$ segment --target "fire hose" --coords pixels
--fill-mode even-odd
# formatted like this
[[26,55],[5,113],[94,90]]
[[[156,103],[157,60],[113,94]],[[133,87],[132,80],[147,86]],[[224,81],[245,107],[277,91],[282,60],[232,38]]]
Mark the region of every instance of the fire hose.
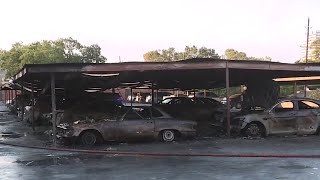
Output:
[[112,155],[133,156],[142,156],[175,157],[241,157],[262,158],[320,158],[320,155],[307,155],[287,154],[233,154],[211,153],[172,153],[150,152],[139,152],[121,151],[111,150],[113,151],[105,150],[91,150],[63,148],[45,147],[26,145],[15,144],[3,142],[0,142],[1,146],[2,145],[25,148],[41,150],[55,151],[66,152],[78,153],[87,154],[108,155]]

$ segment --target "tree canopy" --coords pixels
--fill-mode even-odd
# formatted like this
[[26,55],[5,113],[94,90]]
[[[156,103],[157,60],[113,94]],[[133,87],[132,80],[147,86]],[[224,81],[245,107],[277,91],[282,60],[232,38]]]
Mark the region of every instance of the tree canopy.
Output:
[[[195,46],[186,46],[183,52],[177,52],[174,47],[173,49],[172,47],[167,49],[150,51],[144,54],[143,56],[145,61],[148,62],[155,62],[160,61],[158,62],[169,61],[174,61],[187,59],[196,58],[209,58],[218,59],[222,58],[215,52],[215,49],[208,48],[204,47],[198,48]],[[224,55],[225,59],[232,60],[254,60],[269,61],[273,60],[268,56],[264,57],[248,57],[246,53],[244,52],[240,52],[234,49],[226,49]]]
[[150,51],[144,54],[143,56],[145,61],[149,62],[153,62],[162,61],[160,62],[167,61],[174,61],[186,59],[195,58],[214,58],[218,59],[221,57],[214,51],[216,50],[204,47],[198,48],[195,46],[186,46],[183,52],[177,52],[174,47],[173,49],[172,47],[167,49]]
[[[311,43],[309,47],[309,52],[311,53],[308,53],[308,63],[319,63],[320,61],[320,39],[319,39],[317,40],[316,40]],[[307,58],[303,57],[301,58],[294,63],[306,63],[306,59]]]
[[320,62],[320,41],[319,39],[314,41],[311,43],[311,49],[312,49],[311,53],[311,57],[310,57],[312,62]]
[[45,40],[36,42],[29,44],[24,44],[20,42],[13,44],[10,50],[0,50],[0,67],[6,71],[6,77],[11,77],[16,73],[26,64],[36,64],[59,63],[104,63],[107,59],[101,55],[101,49],[99,45],[95,44],[89,46],[85,46],[81,44],[76,40],[71,38],[63,38],[53,41],[49,41]]
[[240,52],[236,50],[232,49],[226,49],[225,52],[225,58],[229,60],[257,60],[266,61],[270,61],[272,60],[271,57],[265,56],[267,57],[248,57],[245,52]]

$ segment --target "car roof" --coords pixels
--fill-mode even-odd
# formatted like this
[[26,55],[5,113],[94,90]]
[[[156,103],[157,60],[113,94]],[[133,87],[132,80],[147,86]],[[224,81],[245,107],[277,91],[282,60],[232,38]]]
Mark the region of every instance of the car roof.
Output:
[[320,101],[316,99],[309,98],[305,97],[299,98],[301,97],[289,97],[285,98],[282,98],[278,100],[278,102],[285,101],[290,101],[299,100],[303,100],[314,101],[320,103]]

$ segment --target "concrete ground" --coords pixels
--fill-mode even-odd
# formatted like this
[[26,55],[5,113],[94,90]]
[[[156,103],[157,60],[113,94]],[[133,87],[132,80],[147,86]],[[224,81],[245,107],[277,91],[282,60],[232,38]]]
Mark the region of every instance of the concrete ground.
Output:
[[[201,179],[320,179],[320,159],[308,159],[250,158],[202,157],[157,157],[135,156],[105,155],[82,154],[74,153],[40,150],[0,145],[0,179],[71,179],[119,179],[141,180],[192,179],[196,180]],[[236,153],[269,154],[283,154],[320,155],[320,141],[318,136],[290,136],[286,137],[270,137],[263,139],[225,138],[207,138],[169,143],[152,142],[136,143],[109,144],[107,143],[94,147],[94,149],[105,150],[134,151],[132,152],[193,153]],[[0,136],[0,142],[7,142],[43,146],[50,146],[50,139],[40,132],[41,128],[32,133],[31,128],[18,121],[12,116],[5,113],[0,114],[0,134],[4,132],[13,132],[17,136]]]

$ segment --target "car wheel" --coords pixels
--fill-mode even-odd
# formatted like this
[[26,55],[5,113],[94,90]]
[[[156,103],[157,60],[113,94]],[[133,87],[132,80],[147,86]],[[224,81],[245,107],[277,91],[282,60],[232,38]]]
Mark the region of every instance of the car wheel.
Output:
[[84,132],[81,136],[81,141],[82,145],[89,146],[93,146],[97,141],[97,137],[95,133],[91,131],[88,131]]
[[260,125],[259,127],[259,124],[253,123],[251,124],[249,124],[245,130],[245,134],[248,136],[256,137],[260,137],[263,136],[263,129]]
[[172,130],[166,130],[162,131],[162,132],[161,136],[163,141],[167,142],[171,142],[175,140],[176,139],[176,135],[174,131]]
[[316,135],[318,135],[319,137],[320,133],[320,126],[319,126],[316,131],[315,134]]

